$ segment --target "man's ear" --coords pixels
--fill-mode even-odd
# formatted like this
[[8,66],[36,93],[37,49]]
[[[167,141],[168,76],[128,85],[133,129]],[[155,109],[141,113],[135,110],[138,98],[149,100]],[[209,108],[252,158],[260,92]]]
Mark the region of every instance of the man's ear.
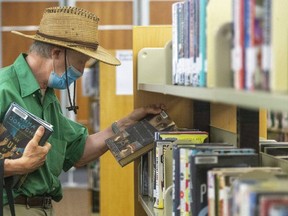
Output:
[[58,59],[62,56],[60,55],[64,55],[64,49],[58,47],[54,47],[53,49],[52,47],[51,53],[51,57],[55,59]]

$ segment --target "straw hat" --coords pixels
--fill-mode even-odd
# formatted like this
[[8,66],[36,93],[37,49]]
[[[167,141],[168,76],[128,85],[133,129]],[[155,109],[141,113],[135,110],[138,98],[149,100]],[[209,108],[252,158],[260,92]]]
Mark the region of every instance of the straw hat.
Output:
[[27,35],[17,31],[12,31],[12,33],[29,38],[34,40],[56,45],[74,50],[84,54],[98,60],[111,65],[120,65],[120,61],[109,53],[109,52],[99,45],[98,38],[98,24],[99,18],[94,14],[83,9],[75,7],[52,7],[45,10],[38,30],[35,35]]

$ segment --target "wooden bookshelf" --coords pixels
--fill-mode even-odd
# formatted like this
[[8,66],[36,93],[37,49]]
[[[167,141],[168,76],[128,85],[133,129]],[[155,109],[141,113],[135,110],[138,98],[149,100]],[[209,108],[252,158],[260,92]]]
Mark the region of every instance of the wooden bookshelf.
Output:
[[[288,5],[284,0],[280,0],[276,2],[272,1],[272,51],[273,59],[271,67],[271,92],[255,90],[256,91],[237,90],[232,87],[231,80],[232,76],[230,67],[231,61],[230,57],[231,35],[232,9],[232,2],[228,3],[223,0],[210,0],[207,9],[207,49],[208,61],[207,68],[208,72],[207,77],[207,88],[199,88],[184,86],[176,86],[169,83],[161,82],[157,83],[159,79],[159,74],[157,74],[160,64],[155,67],[155,71],[148,71],[151,76],[151,81],[138,82],[137,75],[137,55],[142,48],[153,47],[163,48],[172,37],[172,30],[171,26],[162,26],[134,27],[133,32],[134,92],[134,107],[138,107],[151,103],[165,103],[167,107],[167,111],[179,126],[191,128],[199,123],[197,106],[202,103],[209,103],[209,119],[204,120],[203,124],[207,124],[214,141],[225,141],[235,143],[239,147],[250,147],[258,150],[259,137],[267,138],[267,123],[266,110],[288,111],[287,59],[288,51],[283,47],[287,47],[288,41],[287,35],[282,33],[287,31],[288,24],[286,23]],[[135,215],[165,215],[164,211],[156,211],[150,198],[140,196],[135,192]],[[138,182],[138,170],[134,169],[135,174],[134,178],[136,183]]]
[[[134,73],[134,107],[138,107],[153,103],[163,103],[167,106],[167,111],[180,127],[185,127],[190,128],[197,127],[197,115],[196,108],[197,104],[205,102],[209,104],[210,110],[208,114],[210,117],[206,123],[209,128],[211,128],[213,134],[218,134],[222,133],[225,141],[236,140],[237,134],[241,134],[247,131],[241,130],[237,122],[238,105],[243,115],[247,114],[246,108],[248,108],[248,116],[251,115],[250,110],[252,107],[252,115],[257,121],[259,116],[265,124],[265,116],[261,111],[258,115],[259,107],[263,107],[261,101],[264,100],[268,103],[264,108],[272,108],[282,106],[283,109],[287,109],[281,102],[285,97],[279,94],[272,95],[268,93],[260,92],[252,92],[239,91],[229,88],[196,88],[166,84],[137,83],[137,54],[143,47],[163,47],[171,38],[171,26],[151,26],[147,27],[134,27],[133,32],[133,51]],[[153,208],[153,204],[150,199],[139,195],[137,189],[134,196],[135,208],[135,215],[164,215],[164,211]],[[252,129],[258,134],[254,134],[254,142],[259,136],[266,137],[265,127],[258,128],[260,122],[256,121]],[[257,148],[255,144],[247,143],[246,140],[236,144],[243,147],[249,146]],[[136,165],[134,168],[134,181],[137,185],[138,179],[138,169]],[[134,188],[139,188],[136,184]],[[244,145],[240,143],[245,143]]]

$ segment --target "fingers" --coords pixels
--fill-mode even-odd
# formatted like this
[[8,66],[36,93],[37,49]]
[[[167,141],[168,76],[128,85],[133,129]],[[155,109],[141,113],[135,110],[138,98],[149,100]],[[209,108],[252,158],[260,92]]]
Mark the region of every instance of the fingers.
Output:
[[32,137],[33,143],[38,145],[39,142],[44,134],[45,130],[43,126],[39,126],[39,127],[35,133],[33,139]]
[[41,147],[47,151],[47,154],[51,148],[51,144],[47,142],[46,142],[44,146]]
[[161,112],[161,111],[166,109],[166,106],[163,104],[151,104],[144,107],[144,108],[147,114],[148,113],[156,114],[160,112]]

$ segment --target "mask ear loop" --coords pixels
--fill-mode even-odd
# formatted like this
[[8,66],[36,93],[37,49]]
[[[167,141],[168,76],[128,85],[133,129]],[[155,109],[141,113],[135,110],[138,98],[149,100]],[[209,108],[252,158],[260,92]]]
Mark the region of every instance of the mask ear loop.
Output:
[[67,66],[67,60],[66,49],[64,50],[65,58],[65,70],[66,82],[66,86],[68,94],[68,97],[70,105],[71,106],[65,108],[69,110],[67,111],[69,111],[73,110],[76,115],[77,113],[77,109],[79,109],[78,105],[77,107],[76,104],[75,100],[76,96],[76,81],[74,81],[74,88],[73,92],[74,90],[73,99],[73,106],[72,103],[70,92],[68,80],[69,78],[68,79]]

